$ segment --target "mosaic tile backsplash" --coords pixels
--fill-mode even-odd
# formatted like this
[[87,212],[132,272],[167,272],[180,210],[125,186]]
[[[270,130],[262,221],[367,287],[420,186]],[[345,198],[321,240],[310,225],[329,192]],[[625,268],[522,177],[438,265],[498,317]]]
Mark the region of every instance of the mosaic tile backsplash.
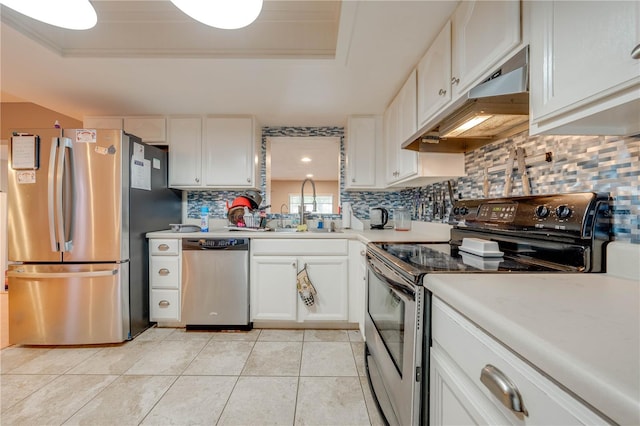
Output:
[[[614,203],[613,235],[615,240],[640,244],[640,136],[623,138],[610,136],[530,136],[525,132],[514,137],[489,144],[465,155],[466,176],[450,182],[457,198],[481,198],[485,166],[490,169],[504,164],[511,148],[517,147],[525,150],[527,158],[540,158],[544,159],[527,167],[533,194],[591,191],[611,193]],[[402,206],[409,208],[415,221],[444,221],[433,209],[429,199],[440,199],[443,193],[448,194],[447,182],[443,182],[419,188],[412,188],[391,192],[357,192],[344,190],[345,162],[344,128],[338,127],[264,127],[262,139],[261,174],[263,193],[266,181],[265,164],[266,136],[339,136],[341,140],[340,194],[341,202],[351,202],[355,215],[362,219],[368,219],[369,206],[383,206],[391,209]],[[211,218],[225,218],[225,200],[231,201],[243,191],[191,191],[187,194],[189,218],[199,218],[200,205],[209,205]],[[500,197],[504,192],[505,170],[489,173],[490,197]],[[520,176],[514,168],[512,195],[523,195]],[[448,214],[451,207],[449,196],[444,196]],[[544,161],[546,152],[551,154],[551,162]],[[276,213],[269,218],[280,218]]]

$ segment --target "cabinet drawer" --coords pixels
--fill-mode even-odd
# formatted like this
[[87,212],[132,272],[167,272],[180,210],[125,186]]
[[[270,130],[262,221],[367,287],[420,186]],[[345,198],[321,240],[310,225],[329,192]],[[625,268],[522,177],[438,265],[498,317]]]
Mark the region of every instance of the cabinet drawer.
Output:
[[318,239],[280,239],[274,240],[256,239],[251,241],[251,250],[253,255],[294,255],[298,256],[315,255],[348,255],[347,239],[328,239],[324,240]]
[[179,290],[157,290],[151,290],[150,303],[150,321],[180,321],[180,294]]
[[170,257],[160,256],[151,256],[150,269],[149,273],[150,277],[150,284],[152,288],[158,288],[158,287],[179,289],[180,285],[180,258],[175,256]]
[[178,255],[181,239],[151,239],[150,242],[150,255]]
[[[609,424],[598,415],[524,361],[517,355],[490,336],[439,299],[433,298],[432,333],[434,350],[442,349],[464,373],[473,385],[482,392],[501,413],[513,424],[561,424],[565,425],[578,424]],[[520,393],[522,404],[529,415],[517,414],[505,407],[497,397],[493,395],[480,379],[482,370],[488,365],[496,367],[513,383]]]

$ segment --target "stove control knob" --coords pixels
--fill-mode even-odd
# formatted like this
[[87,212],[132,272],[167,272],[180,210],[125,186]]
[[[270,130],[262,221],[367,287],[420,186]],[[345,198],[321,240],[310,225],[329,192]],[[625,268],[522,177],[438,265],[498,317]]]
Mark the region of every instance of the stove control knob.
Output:
[[537,218],[546,218],[550,213],[550,211],[548,207],[544,205],[538,205],[535,210],[535,214]]
[[565,219],[570,217],[572,213],[572,210],[566,205],[561,205],[556,208],[556,216],[560,219]]
[[462,216],[463,214],[463,216],[468,214],[469,213],[469,209],[468,208],[463,206],[464,207],[460,207],[459,211]]
[[454,215],[459,215],[460,213],[460,208],[458,207],[454,207],[453,210]]

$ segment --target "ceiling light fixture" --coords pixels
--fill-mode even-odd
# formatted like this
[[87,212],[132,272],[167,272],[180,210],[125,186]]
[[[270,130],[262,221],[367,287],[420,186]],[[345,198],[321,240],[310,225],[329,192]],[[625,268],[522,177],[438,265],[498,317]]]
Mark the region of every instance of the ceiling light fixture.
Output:
[[308,163],[312,161],[311,158],[307,157],[302,157],[300,161],[306,163]]
[[89,0],[59,0],[55,1],[49,0],[0,0],[0,4],[4,5],[22,14],[45,23],[66,29],[79,30],[84,30],[89,29],[95,26],[97,22],[97,15]]
[[171,0],[172,3],[190,17],[206,25],[222,29],[237,29],[245,27],[254,22],[262,10],[263,0]]
[[311,174],[307,174],[306,176],[307,178],[311,178],[315,175]]

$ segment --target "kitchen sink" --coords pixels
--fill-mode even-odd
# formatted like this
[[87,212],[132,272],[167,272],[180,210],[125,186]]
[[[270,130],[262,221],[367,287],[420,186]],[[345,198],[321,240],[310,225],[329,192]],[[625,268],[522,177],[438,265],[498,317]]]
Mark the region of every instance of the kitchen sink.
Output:
[[316,233],[342,233],[342,231],[341,230],[337,230],[331,231],[327,228],[318,229],[316,228],[317,229],[312,229],[307,232]]
[[301,233],[342,233],[342,231],[340,230],[331,231],[327,228],[317,229],[310,229],[306,231],[297,231],[297,228],[274,228],[273,231],[275,232],[296,233],[300,232]]

